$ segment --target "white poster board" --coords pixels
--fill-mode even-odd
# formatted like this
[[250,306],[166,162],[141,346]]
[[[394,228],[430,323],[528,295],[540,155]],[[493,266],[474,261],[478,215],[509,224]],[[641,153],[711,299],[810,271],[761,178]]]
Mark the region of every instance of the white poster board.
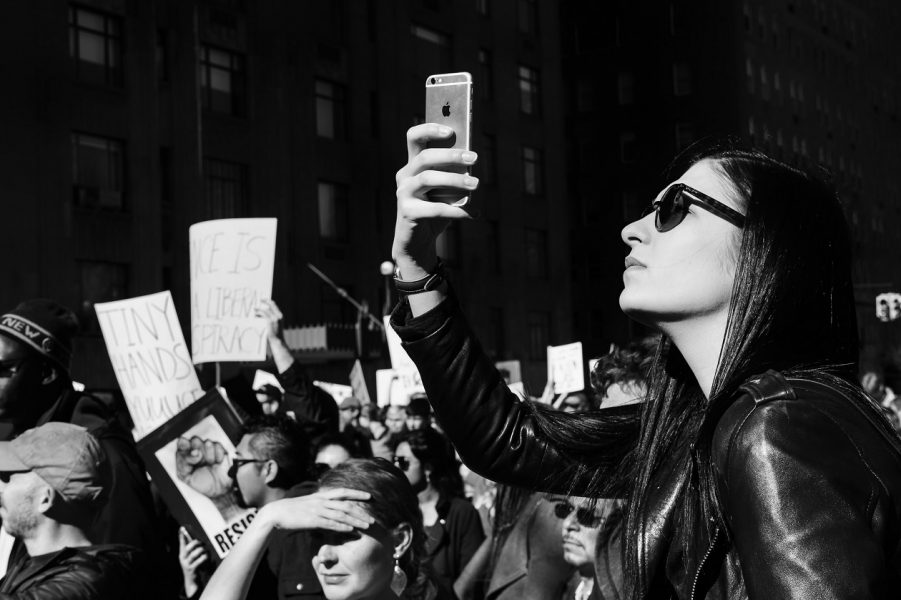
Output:
[[519,360],[510,360],[506,361],[500,361],[495,363],[495,366],[502,375],[506,375],[505,379],[508,383],[508,385],[513,383],[522,382],[522,375],[521,364]]
[[253,315],[261,300],[271,298],[275,255],[277,219],[273,218],[227,219],[202,222],[189,227],[190,253],[191,313],[191,352],[194,363],[240,361],[263,361],[266,357],[266,321]]
[[547,346],[548,380],[554,381],[554,393],[558,395],[583,390],[585,386],[582,347],[581,341],[559,346]]
[[351,397],[353,393],[352,387],[348,385],[319,381],[313,381],[313,384],[331,395],[339,406],[343,400]]
[[365,379],[363,369],[360,360],[356,359],[349,375],[349,380],[354,396],[360,400],[364,404],[370,404],[371,400]]
[[135,427],[134,433],[137,440],[158,427],[203,395],[179,322],[170,291],[95,305],[98,320],[114,372]]
[[411,393],[425,392],[417,367],[402,346],[402,341],[390,325],[390,315],[386,315],[383,320],[385,328],[388,347],[394,375],[398,378],[403,389],[402,393],[408,398],[401,403],[406,404]]
[[284,389],[277,376],[272,373],[258,369],[255,372],[251,388],[254,391],[260,390],[264,385],[271,385],[283,393],[284,393]]

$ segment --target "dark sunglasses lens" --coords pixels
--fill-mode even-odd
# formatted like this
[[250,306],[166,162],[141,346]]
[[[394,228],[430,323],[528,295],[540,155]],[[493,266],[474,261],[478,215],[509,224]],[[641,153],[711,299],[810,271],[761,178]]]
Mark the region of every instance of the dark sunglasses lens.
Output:
[[600,523],[601,519],[595,515],[594,511],[586,509],[579,509],[576,514],[577,522],[584,527],[593,528],[597,527]]
[[682,222],[685,216],[687,205],[683,196],[681,188],[674,186],[666,191],[657,206],[657,212],[655,225],[658,231],[663,232],[670,231]]
[[573,510],[573,507],[570,503],[562,502],[555,505],[554,510],[556,517],[563,519],[567,517]]
[[231,466],[229,468],[227,472],[228,477],[233,480],[235,479],[237,472],[238,466],[239,466],[237,462],[233,462]]
[[395,463],[399,469],[405,472],[409,469],[410,463],[406,457],[399,456],[394,459]]

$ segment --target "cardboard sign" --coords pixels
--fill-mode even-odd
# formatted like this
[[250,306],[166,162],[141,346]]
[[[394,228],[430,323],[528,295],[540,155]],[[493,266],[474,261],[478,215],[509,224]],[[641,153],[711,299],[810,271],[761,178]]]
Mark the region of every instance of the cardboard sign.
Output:
[[901,294],[895,293],[883,293],[876,296],[876,314],[880,321],[885,322],[893,321],[901,318]]
[[342,401],[352,396],[353,392],[351,386],[327,382],[317,381],[313,381],[313,384],[325,391],[333,397],[336,403],[340,405]]
[[400,371],[393,369],[376,370],[376,389],[378,406],[397,405],[407,405],[412,394],[425,391],[417,377],[414,377],[414,373],[410,370]]
[[202,222],[190,226],[191,324],[192,357],[195,364],[220,361],[261,361],[265,359],[267,344],[265,319],[255,317],[254,312],[261,300],[271,298],[275,255],[277,218],[258,219],[228,219]]
[[135,427],[134,434],[139,439],[167,421],[203,395],[175,310],[170,291],[118,301],[95,304],[95,310],[113,369]]
[[548,379],[554,381],[554,394],[561,394],[583,390],[585,386],[582,347],[581,341],[569,344],[554,347],[549,345],[547,349]]
[[402,403],[407,404],[409,395],[418,392],[425,392],[418,369],[413,361],[402,347],[402,342],[390,324],[390,315],[386,315],[383,319],[392,367],[395,376],[399,378],[400,382],[407,397]]
[[504,378],[508,385],[519,382],[522,382],[521,367],[521,363],[517,360],[510,360],[508,361],[500,361],[495,363],[495,366]]
[[185,527],[193,537],[202,540],[211,558],[217,562],[226,556],[254,518],[255,510],[240,508],[232,491],[233,482],[227,473],[241,435],[241,421],[220,391],[214,388],[174,418],[145,437],[137,446],[153,481],[170,511],[178,522]]
[[366,383],[361,363],[359,359],[355,360],[355,361],[349,376],[350,387],[352,388],[354,397],[358,398],[363,404],[370,404],[371,400]]

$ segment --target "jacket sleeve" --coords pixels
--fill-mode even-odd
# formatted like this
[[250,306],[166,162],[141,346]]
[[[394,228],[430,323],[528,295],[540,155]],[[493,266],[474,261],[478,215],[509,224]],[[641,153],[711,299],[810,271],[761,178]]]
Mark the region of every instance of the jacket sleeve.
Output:
[[442,427],[467,467],[490,480],[540,491],[579,494],[587,483],[574,482],[560,476],[563,467],[571,467],[575,459],[564,456],[563,451],[538,432],[534,416],[507,386],[476,340],[453,298],[449,297],[442,304],[425,314],[413,319],[406,303],[398,304],[392,316],[392,324],[404,343],[404,347],[417,366],[430,402]]
[[720,493],[750,599],[857,599],[882,597],[887,568],[882,546],[874,532],[873,512],[880,485],[851,438],[837,421],[814,402],[802,402],[797,399],[777,400],[756,405],[747,395],[726,412],[714,438],[714,463],[718,473]]
[[458,562],[455,566],[455,576],[459,576],[478,550],[485,536],[482,530],[481,521],[475,508],[467,501],[461,500],[455,510],[456,514],[454,530],[456,538],[454,542],[458,554],[454,559]]
[[316,424],[324,431],[337,434],[339,423],[338,409],[336,402],[328,393],[314,385],[300,365],[296,361],[287,369],[277,376],[285,391],[284,402],[286,409],[293,411],[298,421]]

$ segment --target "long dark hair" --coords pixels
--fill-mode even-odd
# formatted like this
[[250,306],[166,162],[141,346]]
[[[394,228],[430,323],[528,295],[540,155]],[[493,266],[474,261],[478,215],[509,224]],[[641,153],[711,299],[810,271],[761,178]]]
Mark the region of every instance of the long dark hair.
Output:
[[851,277],[851,245],[847,225],[835,190],[822,180],[728,139],[693,147],[674,162],[665,179],[671,182],[699,161],[708,160],[731,182],[741,202],[746,221],[741,237],[727,327],[709,400],[703,393],[678,349],[664,335],[659,344],[651,372],[647,399],[638,413],[587,416],[577,423],[556,416],[540,406],[533,409],[543,432],[587,465],[571,469],[567,476],[590,479],[589,494],[598,497],[620,496],[628,499],[624,540],[627,581],[633,597],[641,596],[641,580],[637,569],[638,541],[654,483],[663,468],[674,471],[682,486],[680,524],[690,532],[702,522],[710,533],[716,525],[729,536],[717,497],[710,455],[710,438],[700,429],[704,420],[721,413],[736,397],[737,389],[751,377],[770,369],[821,381],[845,391],[847,395],[878,415],[878,409],[855,384],[858,356],[857,326]]
[[404,442],[408,443],[413,454],[429,472],[428,481],[436,489],[443,500],[448,500],[452,498],[462,498],[464,495],[462,478],[454,454],[453,448],[448,438],[433,428],[428,427],[423,429],[406,431],[395,436],[392,440],[392,450],[396,451],[397,447]]
[[351,459],[324,473],[319,481],[320,488],[343,488],[367,491],[372,496],[366,504],[366,511],[384,528],[390,530],[405,522],[412,530],[412,541],[408,550],[400,557],[398,565],[406,573],[409,584],[402,597],[412,599],[424,598],[429,584],[426,550],[426,536],[417,496],[402,471],[385,459]]

